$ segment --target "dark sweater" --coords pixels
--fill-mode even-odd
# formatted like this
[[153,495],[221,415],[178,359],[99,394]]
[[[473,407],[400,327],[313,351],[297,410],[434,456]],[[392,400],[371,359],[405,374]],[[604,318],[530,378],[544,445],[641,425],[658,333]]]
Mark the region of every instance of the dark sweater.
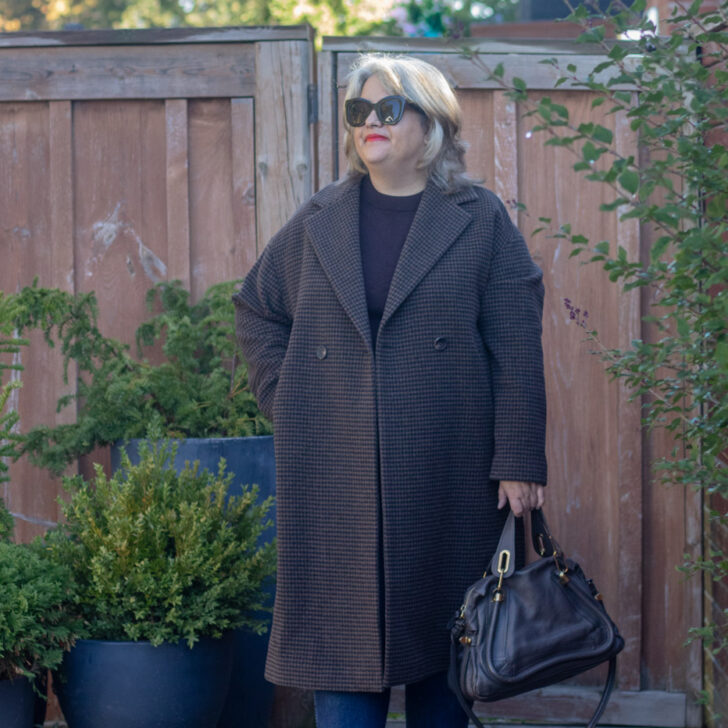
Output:
[[391,281],[402,249],[423,193],[403,197],[381,194],[373,186],[369,177],[365,176],[361,182],[359,227],[362,264],[367,304],[373,344],[375,344]]

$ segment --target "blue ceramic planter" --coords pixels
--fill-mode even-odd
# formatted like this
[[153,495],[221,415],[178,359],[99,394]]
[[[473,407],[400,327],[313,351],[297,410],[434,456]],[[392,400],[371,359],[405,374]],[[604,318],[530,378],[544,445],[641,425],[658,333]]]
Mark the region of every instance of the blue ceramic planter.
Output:
[[[260,636],[245,630],[238,630],[233,633],[233,669],[226,701],[217,728],[267,728],[273,701],[273,685],[267,682],[263,676],[268,639],[268,634]],[[272,435],[261,437],[188,439],[179,441],[174,468],[180,470],[186,462],[200,461],[200,467],[216,473],[220,458],[225,457],[228,472],[235,473],[230,489],[230,495],[240,494],[244,484],[258,484],[262,499],[275,494],[275,461]],[[139,440],[130,440],[125,446],[132,462],[138,462],[137,452]],[[120,450],[115,446],[111,452],[112,469],[116,470],[120,463]],[[263,536],[266,541],[273,538],[273,529],[269,529]],[[269,512],[271,519],[275,520],[275,507]],[[274,596],[271,592],[270,599],[271,605]]]
[[154,647],[148,642],[117,642],[98,640],[79,640],[69,653],[65,655],[60,669],[54,678],[54,684],[68,728],[215,728],[223,711],[232,665],[234,636],[230,633],[221,639],[203,638],[190,649],[185,642]]
[[12,680],[0,680],[0,725],[4,728],[32,728],[33,724],[35,696],[30,682],[25,677],[19,677]]

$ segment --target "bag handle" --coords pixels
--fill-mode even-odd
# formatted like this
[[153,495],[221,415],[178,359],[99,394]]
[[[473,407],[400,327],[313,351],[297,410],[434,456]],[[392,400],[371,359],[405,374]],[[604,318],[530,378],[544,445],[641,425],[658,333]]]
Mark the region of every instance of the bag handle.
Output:
[[[539,556],[555,556],[563,560],[563,553],[558,543],[551,533],[547,523],[545,515],[542,509],[531,510],[531,539],[534,550]],[[508,565],[503,574],[506,579],[514,573],[516,565],[515,561],[516,529],[515,514],[510,511],[503,528],[497,548],[493,555],[489,568],[491,574],[499,573],[500,554],[504,551],[508,551],[511,555]]]

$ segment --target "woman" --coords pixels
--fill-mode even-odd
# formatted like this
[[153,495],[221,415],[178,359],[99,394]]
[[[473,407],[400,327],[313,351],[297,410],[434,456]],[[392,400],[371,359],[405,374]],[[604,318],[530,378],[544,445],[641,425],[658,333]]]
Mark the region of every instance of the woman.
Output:
[[235,298],[239,339],[249,366],[250,384],[263,412],[274,422],[277,474],[278,582],[266,672],[271,682],[314,690],[318,728],[371,728],[385,725],[390,685],[406,684],[407,726],[449,728],[466,725],[468,720],[447,688],[448,622],[467,586],[480,577],[496,546],[509,504],[517,516],[543,504],[545,407],[540,326],[543,291],[540,272],[500,200],[465,177],[459,105],[441,73],[428,64],[408,57],[362,56],[351,75],[345,103],[345,146],[349,169],[345,179],[318,192],[271,240]]

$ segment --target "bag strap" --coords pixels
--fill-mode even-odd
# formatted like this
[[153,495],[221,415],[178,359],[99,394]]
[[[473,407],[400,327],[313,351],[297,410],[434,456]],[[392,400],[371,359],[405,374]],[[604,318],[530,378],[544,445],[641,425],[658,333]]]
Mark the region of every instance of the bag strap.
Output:
[[[457,641],[452,638],[450,652],[450,664],[448,674],[448,685],[455,694],[462,708],[469,718],[477,728],[485,728],[463,696],[457,675]],[[606,708],[616,681],[616,656],[612,656],[609,661],[608,673],[599,703],[586,728],[596,728],[597,724]]]
[[[564,554],[549,529],[543,509],[536,509],[531,511],[531,539],[534,551],[538,555],[543,557],[554,555],[562,559]],[[500,554],[504,551],[508,551],[512,557],[504,574],[505,579],[509,577],[515,572],[516,561],[515,557],[516,549],[516,521],[512,510],[508,515],[502,530],[498,545],[493,555],[489,568],[491,574],[498,573]]]

